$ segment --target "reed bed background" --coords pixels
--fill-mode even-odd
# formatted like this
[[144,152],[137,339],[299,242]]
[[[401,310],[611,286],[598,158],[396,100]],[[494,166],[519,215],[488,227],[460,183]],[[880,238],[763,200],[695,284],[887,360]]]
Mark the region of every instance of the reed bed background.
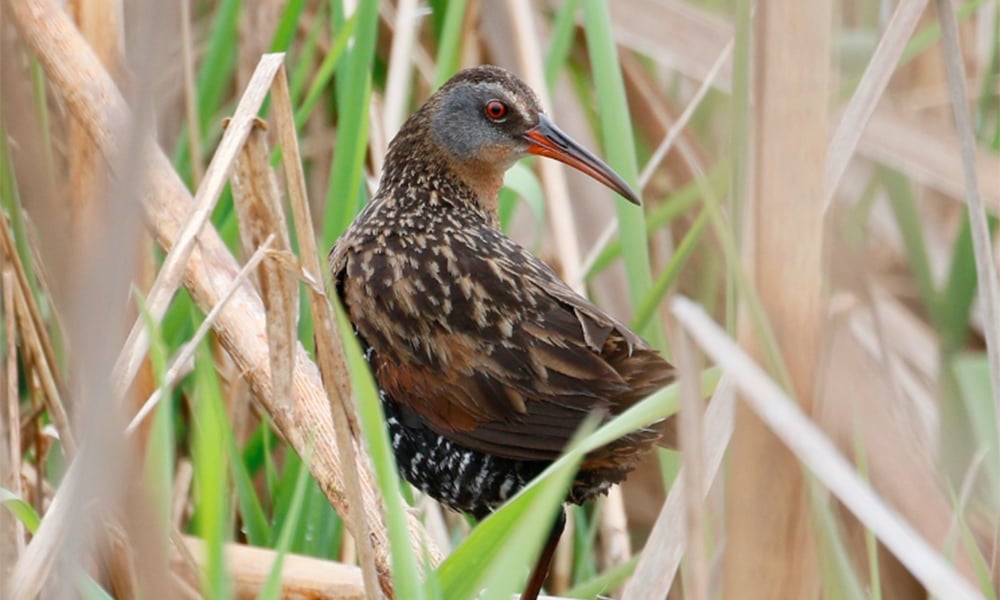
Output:
[[[662,451],[605,500],[572,512],[547,590],[569,598],[997,598],[1000,527],[1000,295],[996,225],[1000,204],[1000,16],[997,0],[759,2],[700,0],[444,1],[293,0],[219,1],[8,0],[0,4],[0,284],[3,307],[0,428],[0,594],[4,597],[140,597],[507,598],[522,585],[578,459],[601,441],[679,410],[682,453]],[[373,384],[344,319],[325,296],[325,253],[374,191],[387,143],[410,111],[460,68],[484,63],[505,65],[537,89],[555,120],[643,192],[643,211],[550,160],[519,164],[510,173],[500,203],[503,228],[555,266],[570,284],[631,325],[679,366],[681,381],[600,430],[585,432],[543,479],[478,527],[413,492],[396,478]]]

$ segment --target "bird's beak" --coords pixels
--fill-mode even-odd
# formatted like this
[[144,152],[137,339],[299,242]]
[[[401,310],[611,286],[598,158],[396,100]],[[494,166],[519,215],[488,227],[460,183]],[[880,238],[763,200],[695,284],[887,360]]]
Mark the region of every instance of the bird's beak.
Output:
[[556,159],[590,176],[618,193],[635,205],[642,204],[639,197],[612,168],[561,130],[545,114],[540,114],[538,125],[526,132],[523,137],[529,144],[528,151],[529,153]]

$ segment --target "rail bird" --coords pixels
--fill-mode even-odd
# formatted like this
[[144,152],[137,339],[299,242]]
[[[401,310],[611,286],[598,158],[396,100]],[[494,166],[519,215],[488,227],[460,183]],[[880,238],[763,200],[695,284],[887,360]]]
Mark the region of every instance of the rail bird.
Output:
[[[572,290],[549,266],[499,231],[497,199],[506,172],[516,160],[531,154],[556,159],[591,176],[637,205],[640,198],[608,165],[560,130],[542,110],[534,92],[512,73],[493,65],[463,70],[441,87],[407,120],[388,147],[378,192],[334,245],[329,262],[336,291],[354,327],[376,380],[399,470],[404,479],[448,507],[483,519],[515,494],[557,458],[584,420],[593,412],[609,419],[673,380],[675,369],[629,328]],[[632,433],[586,455],[567,495],[567,502],[582,503],[618,484],[662,434],[655,426]],[[562,510],[521,598],[533,600],[540,590],[566,517]]]

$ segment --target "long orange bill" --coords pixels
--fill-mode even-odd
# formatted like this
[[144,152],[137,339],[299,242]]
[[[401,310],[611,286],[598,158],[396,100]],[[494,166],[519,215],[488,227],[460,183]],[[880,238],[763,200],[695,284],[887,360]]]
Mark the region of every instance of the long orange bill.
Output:
[[538,125],[525,133],[524,137],[529,144],[528,153],[556,159],[590,176],[618,193],[633,204],[641,205],[640,198],[612,168],[561,130],[546,116],[546,115],[540,114]]

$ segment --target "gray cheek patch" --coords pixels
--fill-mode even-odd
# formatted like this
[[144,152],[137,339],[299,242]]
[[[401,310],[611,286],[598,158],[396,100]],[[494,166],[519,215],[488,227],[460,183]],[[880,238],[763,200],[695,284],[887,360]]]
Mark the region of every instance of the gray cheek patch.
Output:
[[468,94],[450,94],[445,96],[431,117],[431,131],[435,139],[442,147],[463,161],[475,158],[480,148],[490,145],[500,145],[504,140],[503,134],[485,122],[481,113],[478,99]]

